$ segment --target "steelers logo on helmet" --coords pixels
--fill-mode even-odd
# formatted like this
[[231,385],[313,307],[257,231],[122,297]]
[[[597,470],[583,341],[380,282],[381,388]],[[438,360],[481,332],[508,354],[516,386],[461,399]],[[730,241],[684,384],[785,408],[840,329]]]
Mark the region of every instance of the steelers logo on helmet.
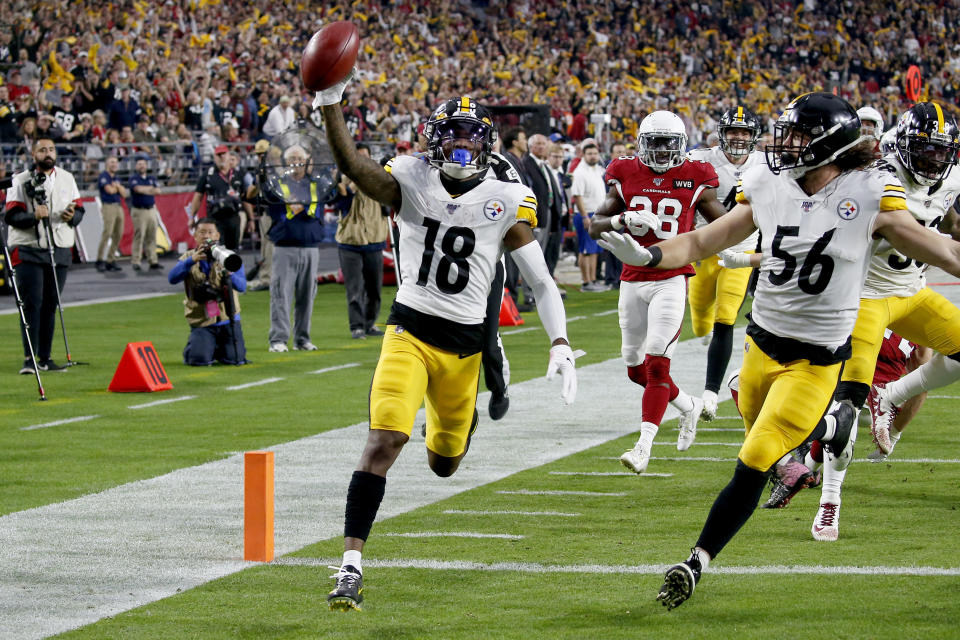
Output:
[[903,114],[897,126],[895,149],[900,160],[914,181],[921,186],[932,186],[946,178],[953,166],[957,164],[960,151],[960,131],[953,117],[944,111],[940,105],[934,102],[922,102],[916,104]]
[[843,198],[837,206],[837,212],[840,217],[845,220],[852,220],[858,216],[860,211],[858,202],[851,198]]
[[738,106],[727,110],[722,114],[717,127],[721,150],[732,157],[741,157],[750,153],[755,149],[758,140],[762,132],[762,126],[759,118],[747,108],[742,106]]
[[485,171],[489,164],[490,155],[497,136],[489,110],[475,102],[471,97],[464,96],[459,98],[448,100],[439,106],[425,124],[423,133],[427,140],[427,160],[443,173],[452,179],[466,179]]
[[776,123],[774,129],[774,140],[765,150],[768,167],[775,175],[784,172],[791,178],[799,178],[811,170],[828,164],[860,142],[860,120],[852,106],[841,97],[824,92],[802,94],[788,105]]
[[658,173],[663,173],[682,164],[685,160],[687,137],[683,121],[674,113],[667,111],[655,111],[646,116],[639,124],[637,138],[638,158],[642,163]]

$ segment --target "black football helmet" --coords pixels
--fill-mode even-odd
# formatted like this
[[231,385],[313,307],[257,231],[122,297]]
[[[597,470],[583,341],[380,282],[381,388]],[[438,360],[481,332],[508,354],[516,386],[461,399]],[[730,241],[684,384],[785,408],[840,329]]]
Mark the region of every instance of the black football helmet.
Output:
[[916,104],[903,114],[897,125],[895,149],[900,160],[911,176],[919,185],[932,186],[946,178],[953,166],[957,164],[960,151],[960,132],[954,118],[934,102],[922,102]]
[[482,172],[488,167],[493,146],[497,139],[497,133],[489,110],[475,102],[471,97],[465,96],[459,98],[447,100],[436,109],[424,126],[423,134],[427,141],[427,157],[430,163],[437,167],[448,176],[455,179],[465,179]]
[[[719,144],[722,151],[734,157],[741,157],[750,153],[755,149],[757,141],[762,133],[762,127],[760,119],[750,110],[742,106],[738,106],[727,110],[722,115],[717,127],[717,131],[719,138]],[[749,139],[727,139],[727,133],[734,129],[747,130],[750,134]]]
[[802,95],[792,101],[786,108],[775,125],[773,144],[766,146],[765,153],[769,168],[776,175],[786,170],[791,177],[799,178],[807,172],[831,162],[860,141],[860,120],[855,110],[846,100],[830,93],[816,92]]

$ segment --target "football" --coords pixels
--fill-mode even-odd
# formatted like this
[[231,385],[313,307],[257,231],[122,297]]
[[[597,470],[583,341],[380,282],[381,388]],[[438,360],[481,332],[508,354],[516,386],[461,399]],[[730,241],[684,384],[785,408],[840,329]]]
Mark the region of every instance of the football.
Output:
[[312,91],[320,91],[328,88],[344,79],[353,67],[356,61],[359,49],[359,31],[353,23],[348,21],[336,21],[326,25],[314,34],[303,51],[300,68],[302,81],[305,87]]

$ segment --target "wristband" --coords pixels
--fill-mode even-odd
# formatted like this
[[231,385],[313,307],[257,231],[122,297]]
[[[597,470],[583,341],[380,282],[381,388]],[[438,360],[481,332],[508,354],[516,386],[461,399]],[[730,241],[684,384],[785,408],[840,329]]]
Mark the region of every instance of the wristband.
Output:
[[651,256],[650,260],[645,266],[652,268],[657,266],[661,262],[662,258],[662,252],[660,248],[656,246],[652,246],[647,248]]
[[617,215],[610,218],[610,223],[613,230],[618,231],[622,231],[624,228],[624,214],[621,213]]

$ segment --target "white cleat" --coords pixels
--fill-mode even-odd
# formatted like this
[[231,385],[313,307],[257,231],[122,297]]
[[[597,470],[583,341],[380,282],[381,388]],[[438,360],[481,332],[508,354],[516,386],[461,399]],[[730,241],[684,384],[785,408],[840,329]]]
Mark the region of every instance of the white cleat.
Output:
[[888,393],[883,385],[875,385],[872,389],[870,407],[873,419],[872,430],[873,439],[877,446],[883,453],[888,454],[892,451],[894,444],[891,438],[891,430],[893,423],[901,408],[890,402]]
[[676,448],[680,451],[686,451],[693,443],[696,437],[696,432],[697,422],[704,408],[704,403],[701,398],[692,397],[693,407],[690,411],[681,413],[679,419],[679,434]]
[[713,335],[712,331],[705,335],[700,338],[700,340],[701,344],[707,346],[711,343]]
[[620,456],[620,461],[625,467],[638,474],[643,473],[646,469],[648,465],[650,456],[650,451],[642,445],[638,443],[633,449],[627,451]]
[[702,397],[703,404],[703,408],[700,414],[700,419],[708,422],[712,421],[716,418],[718,409],[718,402],[716,398],[712,398]]
[[814,539],[818,541],[836,541],[839,536],[839,516],[840,504],[824,503],[819,506],[818,511],[812,526],[812,534]]

